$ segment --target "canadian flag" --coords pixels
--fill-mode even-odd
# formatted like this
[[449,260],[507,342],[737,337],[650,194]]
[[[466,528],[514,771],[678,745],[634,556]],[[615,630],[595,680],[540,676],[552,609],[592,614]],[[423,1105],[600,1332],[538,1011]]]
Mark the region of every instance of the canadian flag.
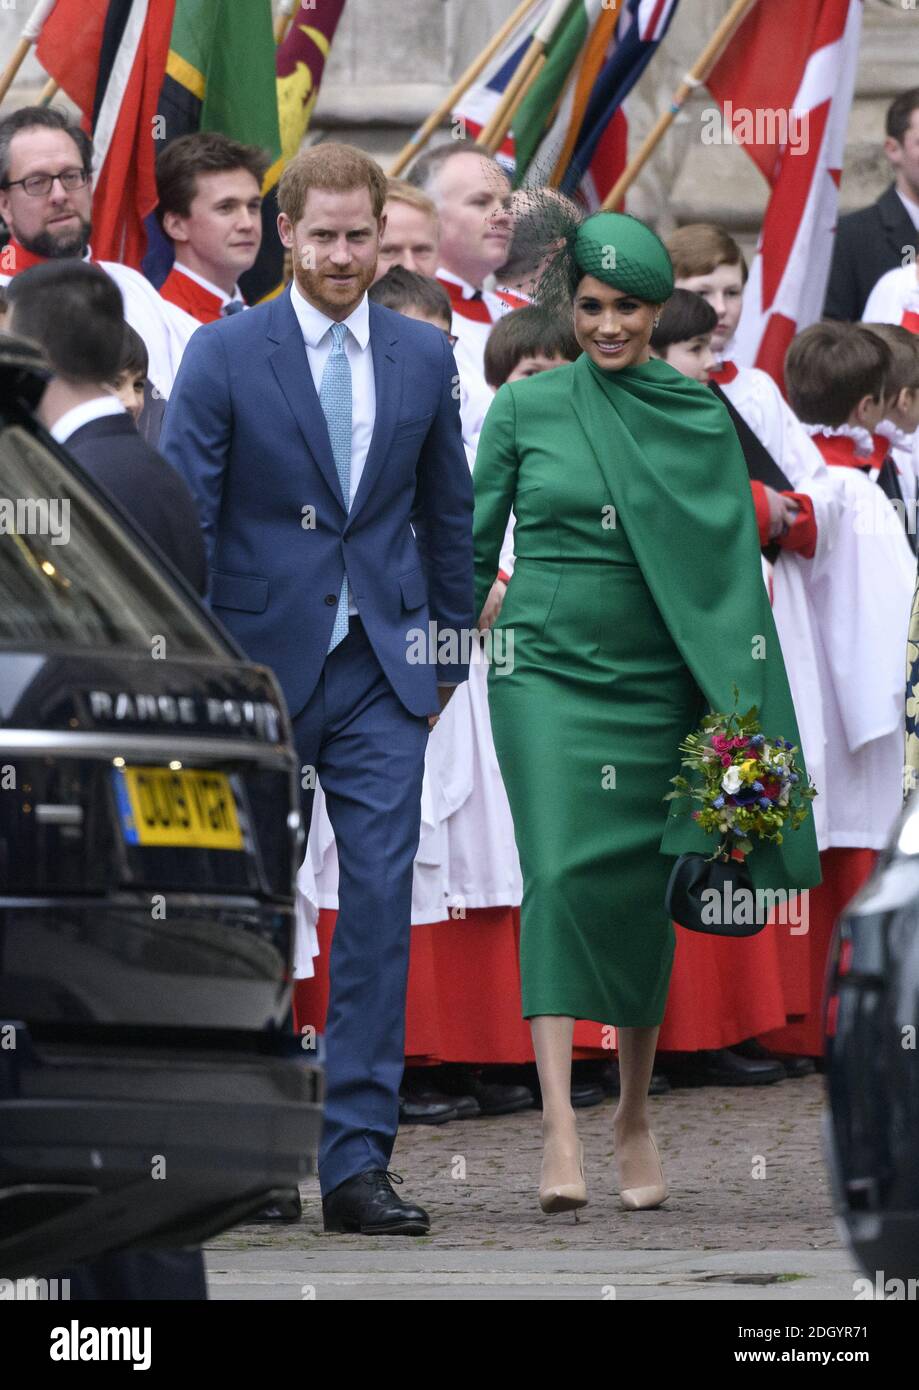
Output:
[[[732,358],[741,365],[754,365],[767,371],[784,391],[784,357],[794,334],[820,319],[830,270],[846,131],[855,85],[862,16],[862,0],[770,0],[755,7],[710,75],[706,85],[740,133],[739,115],[748,118],[749,137],[741,135],[745,148],[769,182],[772,190],[745,294],[743,311],[732,349]],[[785,113],[785,123],[774,118]]]

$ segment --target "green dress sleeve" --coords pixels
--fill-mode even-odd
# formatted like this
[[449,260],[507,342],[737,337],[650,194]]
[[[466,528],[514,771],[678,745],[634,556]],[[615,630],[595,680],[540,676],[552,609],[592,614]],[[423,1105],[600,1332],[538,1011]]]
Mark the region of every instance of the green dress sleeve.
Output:
[[498,571],[500,554],[516,491],[519,460],[516,441],[516,407],[511,385],[506,385],[500,388],[487,414],[479,442],[473,474],[475,501],[474,524],[475,614],[479,616]]

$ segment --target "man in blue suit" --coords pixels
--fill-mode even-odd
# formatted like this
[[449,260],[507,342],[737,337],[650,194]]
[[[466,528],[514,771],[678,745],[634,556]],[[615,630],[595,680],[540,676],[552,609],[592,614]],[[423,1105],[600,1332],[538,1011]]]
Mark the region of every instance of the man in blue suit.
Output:
[[386,177],[375,162],[353,147],[328,142],[298,154],[287,167],[279,186],[279,235],[292,254],[294,283],[274,301],[200,328],[188,345],[167,409],[159,448],[188,482],[198,505],[208,555],[211,607],[251,657],[274,668],[288,701],[303,775],[304,824],[309,825],[314,770],[322,781],[336,838],[340,868],[339,911],[330,962],[325,1123],[319,1161],[325,1230],[419,1234],[430,1226],[424,1209],[396,1197],[387,1170],[398,1122],[398,1089],[402,1075],[413,861],[420,833],[420,796],[427,736],[455,685],[468,676],[467,639],[473,625],[472,486],[461,438],[456,368],[446,334],[367,301],[385,221]]

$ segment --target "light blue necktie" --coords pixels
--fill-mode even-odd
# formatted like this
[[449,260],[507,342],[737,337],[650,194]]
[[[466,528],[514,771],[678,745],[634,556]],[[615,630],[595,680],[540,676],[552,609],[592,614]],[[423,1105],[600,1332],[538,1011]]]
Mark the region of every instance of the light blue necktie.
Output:
[[[324,368],[319,395],[320,402],[326,419],[332,449],[346,510],[350,508],[350,473],[352,442],[352,373],[345,346],[348,329],[343,323],[332,323],[333,348]],[[346,574],[342,581],[337,611],[327,652],[331,652],[347,635],[349,601],[348,582]]]

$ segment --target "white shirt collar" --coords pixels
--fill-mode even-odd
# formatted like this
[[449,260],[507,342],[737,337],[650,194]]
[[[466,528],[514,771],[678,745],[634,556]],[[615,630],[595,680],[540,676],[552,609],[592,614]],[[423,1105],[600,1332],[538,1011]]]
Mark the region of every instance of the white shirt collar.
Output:
[[482,292],[473,285],[447,269],[441,267],[436,270],[436,276],[438,279],[445,280],[460,287],[462,291],[462,297],[469,300]]
[[896,189],[897,195],[900,199],[915,228],[919,231],[919,204]]
[[57,442],[63,444],[78,429],[94,420],[126,413],[125,408],[117,397],[108,394],[93,398],[74,407],[64,413],[51,428],[50,433]]
[[[310,347],[317,348],[335,321],[311,304],[300,291],[294,280],[290,289],[291,302],[301,328],[305,343]],[[360,302],[348,317],[342,321],[349,330],[362,350],[367,348],[370,337],[370,321],[369,300],[366,292]]]
[[225,291],[187,266],[176,261],[173,266],[175,270],[185,275],[219,299],[222,306],[234,301],[245,302],[238,285],[235,286],[233,295],[227,295]]

